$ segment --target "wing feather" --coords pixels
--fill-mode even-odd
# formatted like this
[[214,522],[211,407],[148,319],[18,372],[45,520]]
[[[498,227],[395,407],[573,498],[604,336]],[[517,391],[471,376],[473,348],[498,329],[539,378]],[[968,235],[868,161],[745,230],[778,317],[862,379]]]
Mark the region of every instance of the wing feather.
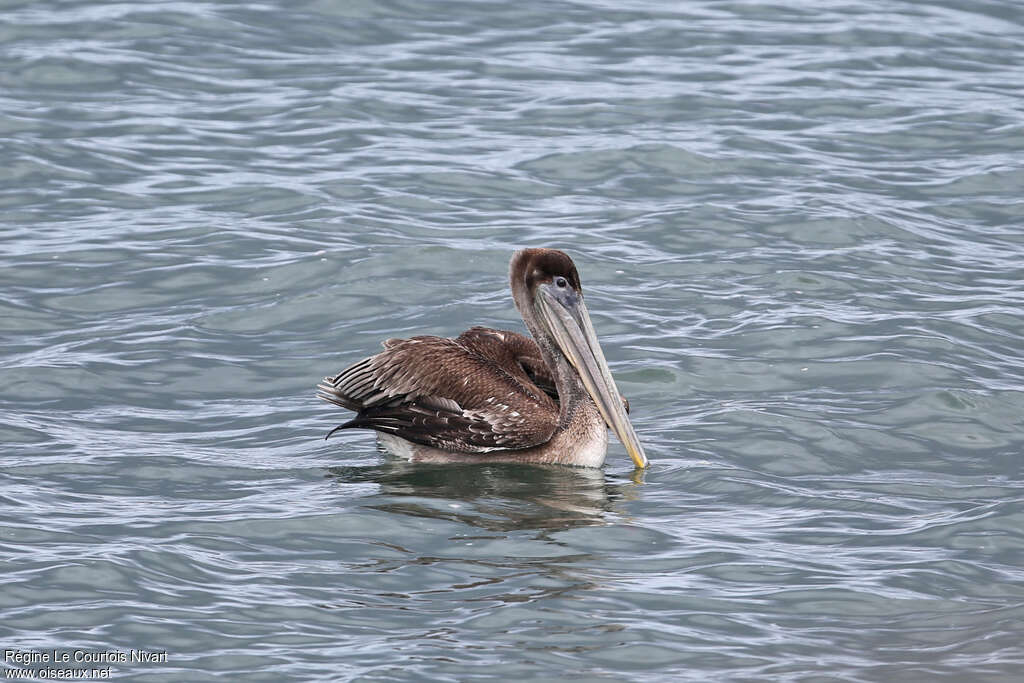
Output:
[[[319,386],[319,396],[327,401],[357,412],[355,418],[335,429],[367,428],[399,436],[413,442],[457,452],[484,453],[495,450],[528,448],[549,441],[557,423],[558,409],[554,401],[536,385],[516,359],[517,343],[522,339],[537,347],[531,340],[515,333],[474,328],[463,335],[472,334],[480,339],[417,337],[404,340],[390,339],[384,343],[384,351],[356,363],[335,376],[326,378]],[[516,335],[508,349],[501,349],[501,335]],[[488,338],[481,330],[500,336]]]

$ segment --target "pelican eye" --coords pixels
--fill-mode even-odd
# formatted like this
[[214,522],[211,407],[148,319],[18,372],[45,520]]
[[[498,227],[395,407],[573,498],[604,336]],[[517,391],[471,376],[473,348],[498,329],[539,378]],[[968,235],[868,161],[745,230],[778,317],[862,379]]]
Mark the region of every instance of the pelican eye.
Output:
[[554,280],[555,285],[560,288],[564,288],[568,286],[568,283],[565,277],[557,276]]

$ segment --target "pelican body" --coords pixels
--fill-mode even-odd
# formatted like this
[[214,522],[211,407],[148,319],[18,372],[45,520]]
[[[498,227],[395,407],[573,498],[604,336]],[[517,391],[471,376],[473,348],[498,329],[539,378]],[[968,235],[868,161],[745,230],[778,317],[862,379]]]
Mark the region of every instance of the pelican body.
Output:
[[567,254],[554,249],[525,249],[514,254],[509,267],[513,300],[533,338],[509,331],[473,327],[454,339],[429,336],[385,340],[382,352],[358,362],[333,377],[328,377],[318,386],[320,398],[358,413],[353,419],[333,429],[368,428],[377,431],[380,442],[391,451],[417,461],[552,463],[600,468],[605,459],[610,426],[637,467],[646,467],[648,462],[598,342],[584,301],[578,271]]

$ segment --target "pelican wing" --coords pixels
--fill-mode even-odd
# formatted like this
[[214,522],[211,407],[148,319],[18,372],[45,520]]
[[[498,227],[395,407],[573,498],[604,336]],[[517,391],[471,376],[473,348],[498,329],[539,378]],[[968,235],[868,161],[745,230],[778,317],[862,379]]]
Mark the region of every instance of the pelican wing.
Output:
[[[424,336],[402,340],[392,339],[384,342],[385,350],[353,365],[336,376],[327,378],[318,386],[320,398],[357,412],[356,417],[335,429],[368,428],[395,435],[416,443],[455,452],[484,453],[496,450],[528,448],[548,441],[557,425],[558,409],[554,401],[535,385],[516,360],[517,354],[500,348],[500,336],[475,344],[471,341]],[[494,334],[515,334],[491,330]]]
[[[541,354],[540,349],[534,340],[516,332],[474,326],[460,335],[457,340],[475,352],[492,360],[515,377],[523,381],[529,386],[536,386],[557,403],[559,397],[553,376]],[[627,414],[630,410],[628,399],[621,397]]]
[[529,337],[512,331],[500,330],[478,326],[474,326],[462,333],[456,340],[471,350],[490,359],[518,379],[542,390],[554,400],[558,398],[554,380],[535,341]]

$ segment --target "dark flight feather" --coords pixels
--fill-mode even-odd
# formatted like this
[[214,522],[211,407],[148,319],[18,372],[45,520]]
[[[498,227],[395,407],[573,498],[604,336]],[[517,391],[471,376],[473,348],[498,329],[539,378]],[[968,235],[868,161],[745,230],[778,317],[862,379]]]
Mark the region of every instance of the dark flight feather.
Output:
[[318,386],[320,398],[357,412],[355,418],[332,430],[355,428],[368,428],[395,435],[412,442],[449,451],[472,453],[529,448],[549,441],[556,427],[558,415],[557,402],[544,390],[554,385],[535,341],[514,332],[473,327],[455,339],[428,336],[385,340],[383,352],[358,362]]

